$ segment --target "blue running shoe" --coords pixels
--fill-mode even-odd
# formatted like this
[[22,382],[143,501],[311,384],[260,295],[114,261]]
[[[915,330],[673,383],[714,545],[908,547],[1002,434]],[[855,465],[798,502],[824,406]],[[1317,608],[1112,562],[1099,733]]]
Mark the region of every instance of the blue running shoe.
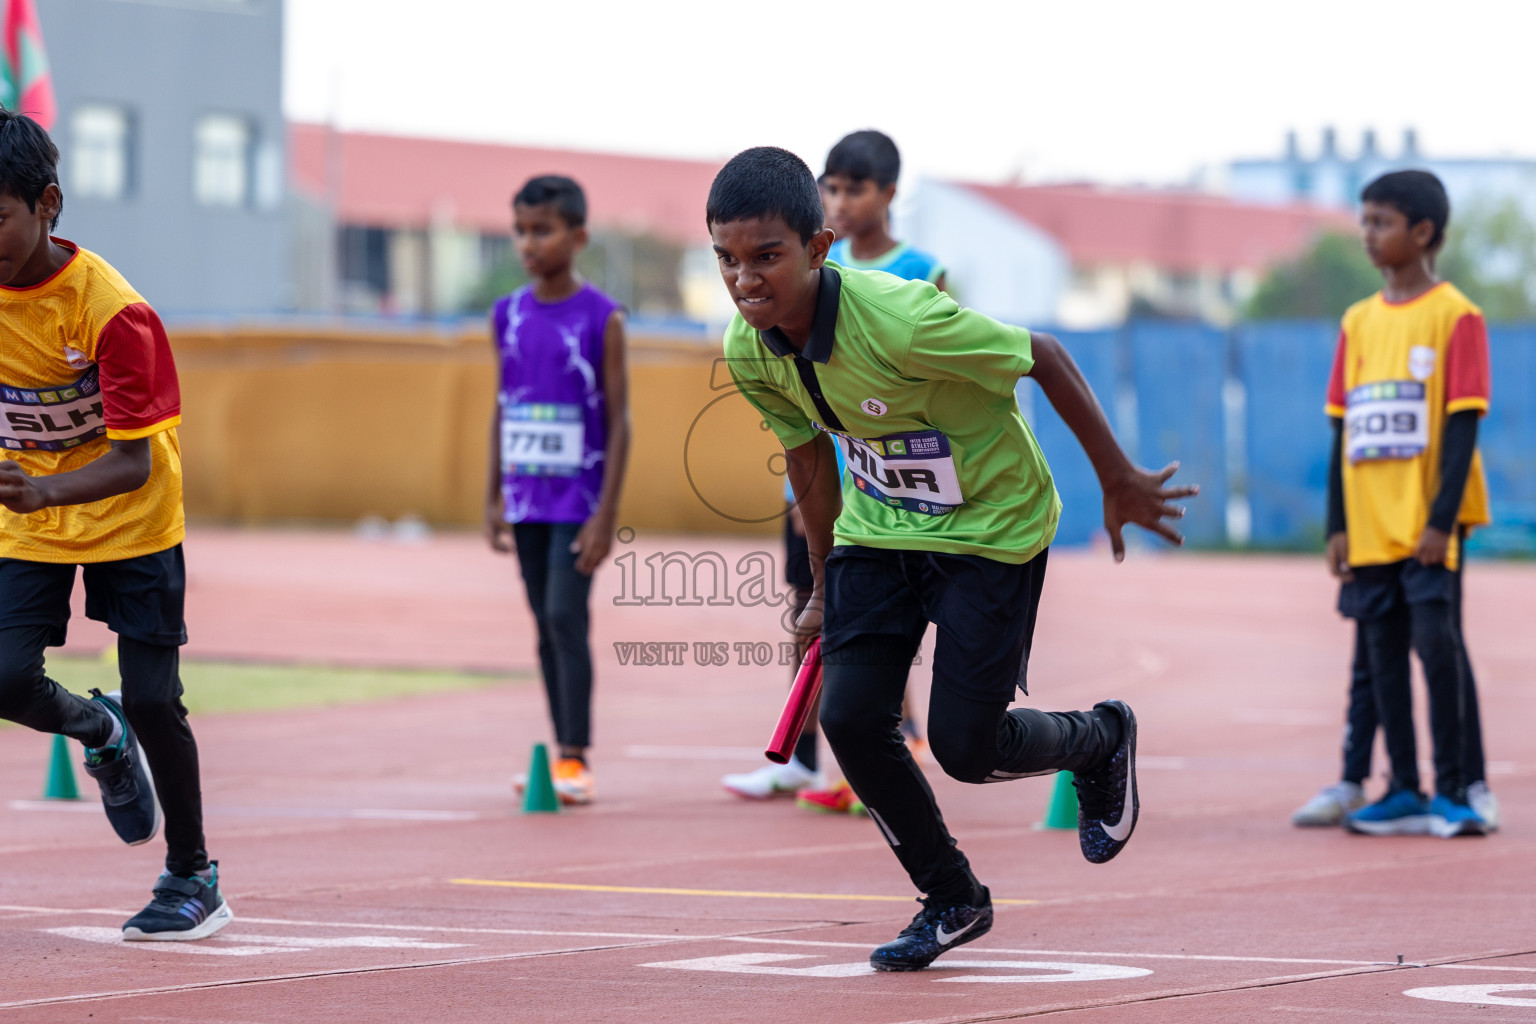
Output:
[[162,873],[154,887],[153,898],[147,907],[124,924],[123,939],[135,941],[189,941],[204,938],[217,932],[235,918],[220,892],[218,885],[218,866],[216,861],[211,863],[207,878],[198,873],[189,878]]
[[92,689],[92,699],[100,703],[121,725],[121,737],[117,744],[100,748],[86,748],[85,770],[98,784],[106,816],[120,838],[129,845],[141,845],[153,839],[158,831],[160,814],[151,777],[133,731],[122,709],[120,693],[102,694],[99,689]]
[[1428,804],[1419,793],[1397,788],[1380,800],[1353,812],[1345,818],[1344,825],[1347,830],[1361,834],[1382,836],[1430,834],[1431,828],[1431,817]]
[[1469,804],[1455,802],[1452,798],[1438,794],[1429,802],[1430,833],[1442,838],[1450,838],[1458,836],[1481,836],[1487,834],[1487,825]]
[[1078,797],[1079,813],[1078,828],[1081,852],[1090,863],[1104,863],[1115,857],[1128,841],[1136,824],[1139,812],[1135,767],[1137,724],[1135,715],[1123,701],[1110,700],[1096,704],[1094,710],[1102,710],[1118,715],[1122,724],[1122,739],[1109,758],[1093,770],[1075,774],[1073,781]]
[[922,970],[949,949],[972,941],[987,933],[993,925],[993,912],[989,892],[983,887],[983,902],[979,905],[949,903],[944,905],[931,898],[920,899],[923,908],[896,939],[877,948],[870,954],[870,963],[876,971],[897,972]]

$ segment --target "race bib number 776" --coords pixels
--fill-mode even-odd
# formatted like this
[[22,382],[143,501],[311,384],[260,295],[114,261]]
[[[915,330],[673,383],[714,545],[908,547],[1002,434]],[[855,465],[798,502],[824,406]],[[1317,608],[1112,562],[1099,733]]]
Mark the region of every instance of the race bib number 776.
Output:
[[501,460],[503,473],[528,476],[575,476],[581,471],[584,459],[584,425],[581,406],[571,404],[526,403],[503,406],[501,421]]

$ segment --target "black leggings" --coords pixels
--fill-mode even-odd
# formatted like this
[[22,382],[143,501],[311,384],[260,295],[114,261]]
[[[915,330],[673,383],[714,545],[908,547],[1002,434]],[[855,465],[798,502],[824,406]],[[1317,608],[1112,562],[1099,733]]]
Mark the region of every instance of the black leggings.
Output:
[[[174,874],[189,874],[209,867],[203,830],[198,751],[181,699],[178,647],[151,644],[120,634],[118,648],[123,707],[149,765],[164,816],[167,847],[166,870]],[[44,674],[44,650],[56,636],[53,626],[35,625],[0,628],[0,717],[42,732],[62,734],[89,746],[104,746],[112,730],[111,715],[97,703],[71,693]]]
[[1063,770],[1092,769],[1113,753],[1122,736],[1118,715],[1096,712],[1045,712],[1030,708],[1008,708],[1016,684],[1023,679],[1045,567],[1045,553],[1020,566],[974,557],[844,547],[828,560],[828,614],[825,635],[835,639],[825,656],[820,724],[847,778],[919,890],[943,900],[965,901],[979,891],[967,860],[946,829],[932,791],[900,733],[901,705],[910,666],[930,620],[938,629],[928,723],[929,748],[947,775],[968,783],[998,782]]
[[526,592],[536,623],[540,666],[557,743],[564,748],[587,748],[591,742],[591,711],[593,667],[589,641],[589,597],[592,578],[575,569],[576,555],[569,550],[582,523],[517,523],[512,530]]

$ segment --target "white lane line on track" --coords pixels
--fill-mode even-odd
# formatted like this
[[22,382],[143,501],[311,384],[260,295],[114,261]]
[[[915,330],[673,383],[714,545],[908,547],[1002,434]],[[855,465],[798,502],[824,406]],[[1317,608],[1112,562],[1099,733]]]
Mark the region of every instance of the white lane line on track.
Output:
[[[1334,762],[1324,759],[1222,757],[1163,755],[1138,755],[1138,768],[1159,771],[1239,772],[1314,771],[1334,768]],[[754,762],[762,758],[762,751],[755,747],[667,745],[631,745],[623,748],[624,758],[645,760],[710,761]],[[1511,761],[1490,761],[1486,767],[1491,775],[1517,774],[1518,766]],[[1427,771],[1431,768],[1430,762],[1424,761],[1422,767]]]
[[[476,811],[433,809],[346,808],[296,808],[209,806],[204,811],[206,817],[321,819],[435,822],[460,822],[481,820],[484,816]],[[101,813],[100,801],[11,800],[8,805],[13,810],[30,812]]]
[[720,761],[746,761],[750,763],[763,758],[763,749],[752,747],[706,746],[629,745],[624,748],[624,757],[633,759]]
[[[670,934],[564,930],[476,928],[453,926],[385,924],[368,922],[249,917],[242,915],[238,920],[243,924],[330,928],[364,931],[428,932],[446,934],[628,939],[637,941],[692,942],[717,941],[831,948],[869,949],[871,943],[822,940],[774,938],[766,935],[736,934]],[[1400,966],[1386,961],[1338,959],[1115,951],[1056,950],[989,947],[984,952],[1015,955],[1098,958],[1136,958],[1206,962],[1263,963],[1349,967]],[[131,911],[94,908],[72,909],[0,904],[0,912],[29,913],[52,915],[92,914],[128,917]],[[1471,970],[1536,973],[1536,968],[1468,963],[1402,965],[1403,966]]]
[[286,953],[306,953],[318,949],[358,948],[365,949],[440,949],[463,948],[465,943],[431,942],[397,936],[357,935],[337,938],[321,937],[254,935],[241,932],[238,926],[233,932],[225,931],[205,941],[189,942],[129,942],[124,940],[120,928],[72,926],[42,930],[47,934],[94,943],[144,951],[223,956],[247,956]]
[[339,976],[347,976],[427,969],[604,951],[642,948],[664,945],[668,943],[626,943],[608,945],[586,946],[409,963],[286,973],[249,978],[190,983],[179,985],[45,997],[0,1003],[0,1009],[109,1000],[170,993],[226,988]]

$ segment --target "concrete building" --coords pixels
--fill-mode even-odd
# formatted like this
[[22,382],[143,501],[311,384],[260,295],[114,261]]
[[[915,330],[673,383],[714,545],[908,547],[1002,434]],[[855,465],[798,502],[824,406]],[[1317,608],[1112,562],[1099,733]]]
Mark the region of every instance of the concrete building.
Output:
[[1536,160],[1512,156],[1477,158],[1448,158],[1424,154],[1414,129],[1406,130],[1396,151],[1389,154],[1380,144],[1375,130],[1364,131],[1357,146],[1346,151],[1333,128],[1324,129],[1315,152],[1305,153],[1296,131],[1287,134],[1283,151],[1276,157],[1233,161],[1228,167],[1226,188],[1231,197],[1241,201],[1274,204],[1305,203],[1356,209],[1360,190],[1374,177],[1391,170],[1415,168],[1430,170],[1443,179],[1454,209],[1509,197],[1517,199],[1529,217],[1536,220]]
[[1136,316],[1196,319],[1224,325],[1234,319],[1268,267],[1302,253],[1321,231],[1351,229],[1350,217],[1343,212],[1299,204],[1274,207],[1184,191],[1109,188],[1090,185],[1020,186],[921,182],[900,227],[913,243],[938,254],[953,270],[950,277],[964,303],[996,317],[1018,323],[1090,329],[1114,325]]
[[[702,321],[723,318],[712,293],[724,300],[703,220],[703,202],[718,165],[713,163],[339,131],[318,124],[295,124],[290,127],[290,182],[302,210],[299,308],[311,311],[406,315],[449,315],[462,312],[474,287],[510,254],[511,196],[531,176],[554,173],[571,176],[583,186],[589,205],[588,227],[601,241],[609,264],[602,283],[618,299],[642,314],[678,313],[678,305]],[[669,281],[665,290],[677,296],[670,309],[646,308],[642,260],[647,239],[680,253],[679,281]],[[335,252],[334,264],[325,266],[326,253]],[[712,274],[713,292],[703,285]]]
[[[681,313],[692,321],[718,326],[734,313],[721,281],[702,213],[717,163],[347,132],[311,124],[294,124],[289,133],[289,172],[296,217],[298,309],[320,312],[442,316],[465,312],[470,295],[510,252],[510,195],[531,175],[565,173],[582,183],[589,199],[589,227],[610,260],[600,283],[642,317]],[[1230,322],[1269,265],[1298,255],[1324,230],[1351,230],[1349,214],[1295,203],[1279,208],[1190,192],[1103,188],[1087,185],[1018,187],[923,181],[901,189],[894,214],[896,235],[936,254],[949,269],[947,280],[961,302],[1007,322],[1087,329],[1112,325],[1138,315]],[[639,287],[657,252],[640,248],[649,240],[671,252],[669,305],[655,301],[661,289]]]
[[60,111],[52,133],[59,146],[65,204],[58,233],[106,257],[166,316],[267,313],[292,307],[291,237],[285,193],[285,124],[281,113],[282,0],[36,0]]

